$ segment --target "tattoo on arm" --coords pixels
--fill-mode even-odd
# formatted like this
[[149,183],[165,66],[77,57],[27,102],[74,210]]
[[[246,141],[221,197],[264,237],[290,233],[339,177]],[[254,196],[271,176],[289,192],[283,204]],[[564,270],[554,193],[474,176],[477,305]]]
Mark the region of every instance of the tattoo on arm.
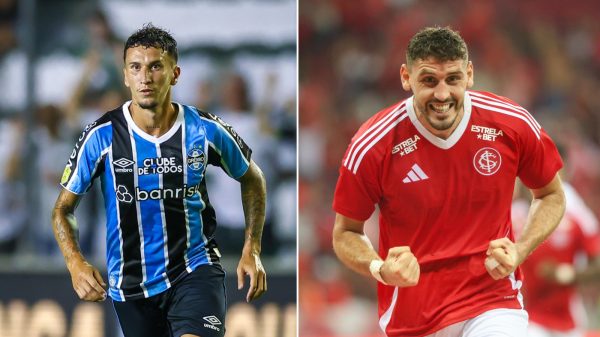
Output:
[[260,253],[261,240],[265,218],[266,198],[266,184],[264,175],[257,165],[252,162],[248,172],[241,178],[241,187],[242,201],[245,218],[246,226],[245,240],[251,244],[252,250]]
[[76,221],[74,214],[75,209],[79,200],[78,196],[66,191],[60,192],[60,194],[56,202],[52,215],[52,221],[55,238],[64,256],[65,260],[68,266],[72,257],[77,256],[82,256],[78,241],[78,233]]

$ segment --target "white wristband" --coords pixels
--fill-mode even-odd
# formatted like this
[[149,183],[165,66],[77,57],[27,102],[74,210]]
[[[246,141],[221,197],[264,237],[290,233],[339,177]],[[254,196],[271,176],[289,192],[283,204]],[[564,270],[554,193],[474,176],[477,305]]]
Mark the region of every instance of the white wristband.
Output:
[[381,274],[381,269],[384,263],[382,260],[379,260],[375,259],[370,262],[370,264],[369,268],[372,275],[377,281],[382,283],[383,284],[387,285],[388,284],[383,281]]

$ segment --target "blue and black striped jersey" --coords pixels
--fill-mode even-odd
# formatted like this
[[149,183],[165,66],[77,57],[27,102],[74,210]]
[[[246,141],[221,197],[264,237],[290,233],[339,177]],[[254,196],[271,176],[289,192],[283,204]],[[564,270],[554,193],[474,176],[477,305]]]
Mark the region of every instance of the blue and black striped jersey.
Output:
[[109,294],[113,300],[120,301],[153,296],[166,290],[176,281],[200,265],[219,263],[219,254],[215,240],[216,215],[209,201],[204,177],[207,164],[219,166],[230,176],[236,179],[242,176],[249,168],[251,151],[235,131],[218,117],[189,106],[178,104],[178,115],[175,123],[167,133],[158,138],[145,133],[132,120],[128,102],[121,107],[107,113],[85,128],[77,142],[62,176],[61,185],[72,193],[83,194],[88,190],[96,177],[100,177],[105,204],[107,223],[107,262],[109,282]]

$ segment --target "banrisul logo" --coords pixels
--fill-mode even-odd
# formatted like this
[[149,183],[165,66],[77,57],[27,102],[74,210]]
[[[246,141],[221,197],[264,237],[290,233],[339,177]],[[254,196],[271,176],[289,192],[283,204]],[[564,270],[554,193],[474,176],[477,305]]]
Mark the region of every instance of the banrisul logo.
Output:
[[187,156],[187,164],[189,168],[195,171],[203,170],[201,169],[205,166],[206,157],[204,152],[203,152],[201,147],[197,145],[195,145],[188,151]]

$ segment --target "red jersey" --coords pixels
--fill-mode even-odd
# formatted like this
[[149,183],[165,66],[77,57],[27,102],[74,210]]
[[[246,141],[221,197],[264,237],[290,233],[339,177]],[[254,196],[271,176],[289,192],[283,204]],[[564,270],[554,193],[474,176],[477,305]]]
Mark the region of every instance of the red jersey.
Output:
[[362,221],[368,219],[377,203],[380,210],[379,254],[385,259],[390,248],[397,246],[409,246],[419,262],[421,272],[418,286],[400,288],[378,284],[380,326],[388,336],[424,336],[454,323],[468,319],[495,308],[522,308],[521,284],[519,272],[505,279],[494,281],[484,268],[485,253],[491,240],[506,237],[513,240],[510,212],[514,184],[517,176],[530,188],[540,188],[549,183],[562,166],[562,162],[554,144],[541,127],[527,111],[508,99],[485,92],[466,91],[463,118],[451,136],[445,140],[432,135],[417,119],[411,98],[381,111],[364,123],[352,140],[343,160],[333,202],[333,210],[347,217]]
[[[563,331],[569,331],[577,327],[585,329],[585,310],[574,286],[564,286],[549,282],[540,277],[537,271],[541,264],[547,262],[573,264],[580,253],[590,258],[594,258],[600,254],[600,237],[597,219],[572,187],[568,184],[564,184],[566,200],[566,211],[562,220],[550,237],[533,252],[521,266],[525,277],[524,288],[524,295],[525,303],[531,321],[552,330]],[[526,218],[526,213],[519,216],[519,209],[523,214],[524,208],[514,203],[513,208],[513,219],[515,227],[518,231],[523,225]]]

